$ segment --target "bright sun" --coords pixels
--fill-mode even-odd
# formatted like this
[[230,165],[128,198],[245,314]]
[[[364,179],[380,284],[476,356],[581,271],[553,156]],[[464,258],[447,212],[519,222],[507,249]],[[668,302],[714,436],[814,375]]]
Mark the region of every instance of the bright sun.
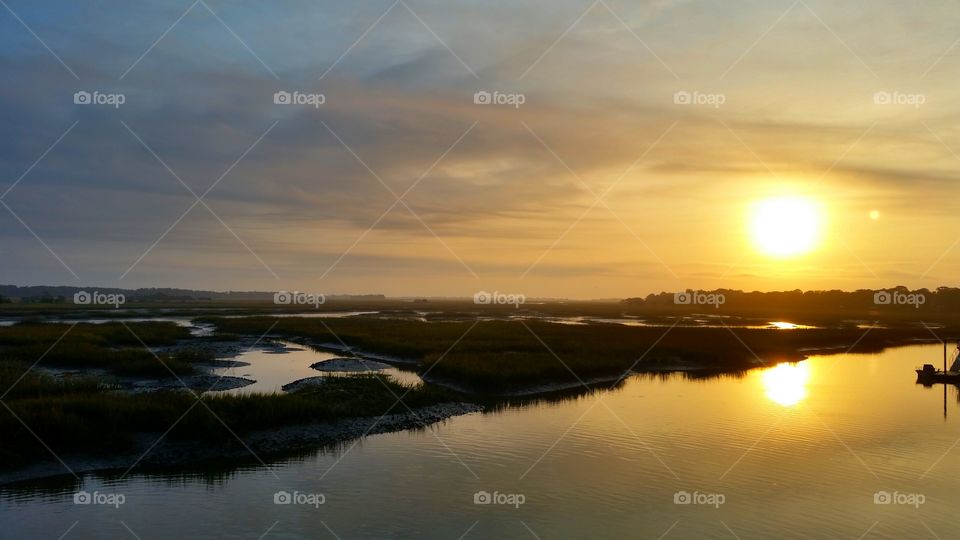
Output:
[[810,200],[799,197],[779,197],[758,201],[753,211],[751,226],[753,240],[758,249],[768,256],[777,257],[789,257],[804,254],[815,248],[819,238],[821,221],[817,205]]

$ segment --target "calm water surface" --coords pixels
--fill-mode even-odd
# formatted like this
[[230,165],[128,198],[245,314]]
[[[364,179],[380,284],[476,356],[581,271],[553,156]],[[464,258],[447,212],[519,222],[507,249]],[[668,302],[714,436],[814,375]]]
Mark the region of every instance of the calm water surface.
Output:
[[[302,379],[320,376],[352,376],[359,372],[318,371],[310,367],[315,363],[338,358],[354,358],[347,354],[318,351],[301,344],[281,340],[274,342],[265,342],[232,358],[247,365],[214,369],[213,375],[241,377],[254,380],[254,383],[240,388],[215,392],[233,394],[262,393],[281,393],[283,385]],[[419,376],[409,371],[403,371],[393,367],[387,367],[386,369],[365,371],[365,373],[379,373],[388,376],[398,383],[410,386],[421,382]]]
[[[85,474],[80,482],[0,490],[0,538],[12,538],[92,538],[306,538],[743,538],[957,538],[960,524],[956,510],[960,495],[960,412],[956,390],[917,386],[912,369],[925,361],[939,364],[940,346],[910,346],[871,355],[833,355],[748,373],[744,377],[703,380],[633,377],[619,388],[581,397],[453,418],[433,429],[371,436],[357,444],[271,464],[190,475],[133,476],[121,481]],[[118,508],[73,504],[73,492],[123,493],[127,501]],[[322,493],[326,501],[321,506],[273,504],[275,492]],[[477,491],[522,495],[525,504],[515,506],[473,504]],[[684,491],[701,500],[723,501],[719,506],[674,504]],[[897,500],[923,504],[874,504],[884,491]]]

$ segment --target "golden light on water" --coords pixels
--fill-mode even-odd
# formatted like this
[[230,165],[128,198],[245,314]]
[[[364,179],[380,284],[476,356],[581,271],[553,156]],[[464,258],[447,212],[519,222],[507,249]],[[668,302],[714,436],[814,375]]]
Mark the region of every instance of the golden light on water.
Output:
[[768,327],[773,329],[780,330],[789,330],[808,329],[812,329],[817,327],[812,326],[801,324],[785,321],[771,321]]
[[783,321],[774,321],[769,324],[774,328],[782,330],[787,330],[800,328],[800,326],[794,323]]
[[780,364],[763,372],[761,376],[761,382],[768,399],[784,406],[793,406],[807,397],[806,385],[810,377],[809,369],[806,363]]
[[790,257],[804,254],[816,248],[820,239],[821,217],[817,204],[806,198],[789,196],[765,199],[755,203],[751,224],[751,233],[753,241],[759,251],[771,257]]

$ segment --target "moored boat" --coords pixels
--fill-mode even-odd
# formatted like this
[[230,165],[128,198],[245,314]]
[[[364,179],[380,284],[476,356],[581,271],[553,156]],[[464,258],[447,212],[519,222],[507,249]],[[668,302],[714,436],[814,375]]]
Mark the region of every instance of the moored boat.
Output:
[[960,342],[954,352],[954,360],[949,370],[947,368],[947,357],[946,342],[944,342],[943,361],[943,370],[937,370],[933,364],[925,364],[919,369],[915,369],[917,376],[917,383],[928,385],[939,383],[960,385]]

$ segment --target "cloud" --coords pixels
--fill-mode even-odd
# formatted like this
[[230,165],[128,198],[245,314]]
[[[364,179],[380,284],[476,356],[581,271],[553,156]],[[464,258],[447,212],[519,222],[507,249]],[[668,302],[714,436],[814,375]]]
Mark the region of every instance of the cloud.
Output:
[[[543,262],[542,279],[614,275],[598,295],[634,294],[633,287],[670,288],[657,261],[633,235],[655,246],[670,265],[700,279],[699,263],[723,265],[730,257],[716,231],[733,226],[744,195],[776,181],[812,185],[829,169],[826,192],[848,207],[880,202],[906,213],[950,216],[953,158],[928,127],[950,147],[960,149],[951,82],[943,77],[956,62],[949,54],[921,81],[916,66],[929,67],[950,44],[936,7],[912,15],[909,24],[931,36],[906,50],[885,39],[900,24],[876,15],[896,6],[879,2],[867,16],[843,6],[810,5],[853,50],[853,54],[801,5],[751,49],[783,10],[771,5],[738,8],[668,1],[598,5],[565,35],[587,6],[570,0],[552,5],[418,2],[396,7],[351,48],[392,3],[354,5],[335,2],[210,2],[213,15],[200,3],[152,47],[187,8],[160,3],[105,2],[81,11],[67,2],[10,4],[80,78],[75,78],[11,17],[0,19],[0,65],[7,74],[0,97],[0,169],[6,190],[74,121],[79,124],[4,199],[65,260],[83,261],[77,273],[116,278],[196,201],[166,165],[197,195],[214,185],[205,201],[253,251],[300,280],[316,274],[364,234],[365,240],[344,260],[351,273],[331,275],[362,289],[353,276],[368,276],[370,290],[382,290],[374,277],[384,267],[413,276],[451,266],[451,289],[471,283],[451,251],[486,274],[514,280],[554,242],[557,248]],[[243,245],[200,205],[146,258],[137,284],[194,286],[191,279],[220,280],[234,288],[262,288],[263,270]],[[15,277],[50,280],[64,270],[40,245],[37,251],[9,269]],[[917,110],[875,107],[870,96],[879,89],[925,91],[930,105]],[[119,109],[74,106],[71,95],[81,89],[125,93],[128,102]],[[671,96],[679,91],[724,92],[727,103],[719,109],[677,106]],[[527,102],[520,108],[475,105],[472,97],[478,90],[524,93]],[[275,105],[272,96],[279,90],[323,93],[327,100],[320,108]],[[23,246],[36,241],[28,230],[7,215],[0,244]],[[401,203],[385,214],[400,193],[415,185]],[[530,293],[557,294],[555,282]],[[878,82],[860,60],[884,74]],[[695,252],[680,245],[692,241],[704,244]],[[601,205],[594,196],[612,188]],[[250,273],[232,268],[253,262]],[[863,16],[876,23],[865,30]]]

